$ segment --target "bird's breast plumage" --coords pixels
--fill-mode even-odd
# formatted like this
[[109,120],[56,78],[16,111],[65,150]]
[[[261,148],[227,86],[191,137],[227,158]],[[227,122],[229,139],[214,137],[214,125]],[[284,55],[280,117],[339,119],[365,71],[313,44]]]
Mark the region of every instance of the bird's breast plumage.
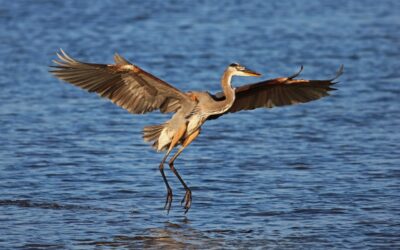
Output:
[[194,114],[188,118],[187,130],[186,134],[190,135],[191,134],[200,128],[201,126],[205,121],[205,116],[204,116],[200,114]]

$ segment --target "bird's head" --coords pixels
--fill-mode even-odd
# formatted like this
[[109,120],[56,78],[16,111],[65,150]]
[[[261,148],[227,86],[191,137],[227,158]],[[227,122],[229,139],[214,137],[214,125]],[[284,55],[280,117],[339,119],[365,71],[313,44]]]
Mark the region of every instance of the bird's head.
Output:
[[251,70],[237,63],[233,63],[229,65],[228,70],[231,71],[232,75],[241,76],[253,76],[257,77],[261,76],[261,74]]

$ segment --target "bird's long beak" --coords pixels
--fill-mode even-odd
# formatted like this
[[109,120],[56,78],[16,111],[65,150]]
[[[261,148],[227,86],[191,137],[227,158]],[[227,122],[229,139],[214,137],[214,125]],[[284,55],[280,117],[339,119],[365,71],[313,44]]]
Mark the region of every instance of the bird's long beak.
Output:
[[259,73],[246,68],[242,71],[244,74],[244,75],[249,76],[260,77],[262,74]]

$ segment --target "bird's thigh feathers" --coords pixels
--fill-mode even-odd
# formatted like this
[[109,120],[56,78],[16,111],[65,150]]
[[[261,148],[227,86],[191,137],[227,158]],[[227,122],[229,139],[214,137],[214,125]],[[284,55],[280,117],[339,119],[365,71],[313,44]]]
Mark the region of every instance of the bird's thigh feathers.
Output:
[[176,132],[175,130],[167,127],[166,127],[162,130],[157,142],[157,148],[156,146],[157,151],[162,151],[167,150],[169,145],[171,144],[173,137]]

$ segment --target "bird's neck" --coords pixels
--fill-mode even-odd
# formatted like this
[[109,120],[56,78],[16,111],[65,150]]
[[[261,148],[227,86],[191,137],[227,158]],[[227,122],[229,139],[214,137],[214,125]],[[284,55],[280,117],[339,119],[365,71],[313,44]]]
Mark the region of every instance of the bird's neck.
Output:
[[228,107],[229,109],[232,105],[235,99],[235,89],[231,87],[231,82],[233,74],[231,71],[227,70],[226,70],[223,75],[221,81],[221,86],[224,94],[226,98],[225,98],[224,103],[230,107]]

